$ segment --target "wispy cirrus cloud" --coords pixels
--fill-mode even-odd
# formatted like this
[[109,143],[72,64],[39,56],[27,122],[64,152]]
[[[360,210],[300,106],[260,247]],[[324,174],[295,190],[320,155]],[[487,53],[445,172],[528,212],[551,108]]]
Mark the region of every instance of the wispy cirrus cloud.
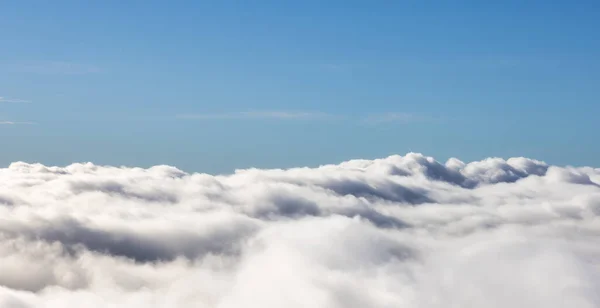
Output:
[[38,124],[34,122],[30,122],[24,121],[26,122],[16,121],[0,121],[0,125],[34,125]]
[[364,123],[371,124],[396,123],[402,123],[404,124],[434,120],[434,118],[432,117],[411,113],[397,112],[388,112],[384,113],[367,115],[362,119]]
[[21,65],[16,66],[15,69],[20,72],[41,74],[60,75],[82,75],[87,74],[98,73],[102,72],[102,69],[94,65],[84,64],[72,62],[60,61],[50,61],[48,62],[43,62]]
[[178,119],[201,120],[221,120],[244,119],[267,119],[290,120],[310,120],[339,119],[350,122],[374,125],[393,123],[407,124],[416,123],[427,121],[438,121],[433,117],[419,114],[396,112],[388,112],[377,114],[356,115],[334,114],[322,112],[277,111],[246,111],[244,112],[214,113],[198,113],[180,114],[175,117]]
[[177,115],[177,118],[182,119],[195,119],[199,120],[222,119],[287,119],[291,120],[296,119],[311,119],[326,118],[334,116],[329,114],[320,112],[308,112],[286,111],[248,111],[244,112],[225,113],[187,114],[183,114]]
[[17,99],[2,97],[0,95],[0,103],[30,103],[30,101],[21,99]]
[[[33,125],[37,124],[37,123],[29,121],[20,121],[4,120],[0,120],[0,125]],[[0,104],[5,103],[14,103],[18,104],[23,103],[30,103],[30,101],[21,99],[8,98],[4,97],[0,97]]]

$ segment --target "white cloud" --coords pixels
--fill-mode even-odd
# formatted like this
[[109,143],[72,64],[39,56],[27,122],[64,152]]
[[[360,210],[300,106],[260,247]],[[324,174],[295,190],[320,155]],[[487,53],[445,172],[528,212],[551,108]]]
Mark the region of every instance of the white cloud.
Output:
[[31,101],[19,99],[13,99],[2,97],[0,97],[0,103],[28,103]]
[[[14,121],[0,120],[0,125],[33,125],[37,123],[26,121]],[[2,97],[0,97],[0,104],[3,103],[30,103],[30,101],[19,99],[14,99]]]
[[28,122],[10,121],[0,121],[0,125],[34,125],[37,123],[33,122]]
[[249,112],[225,113],[201,114],[188,114],[178,115],[177,117],[181,119],[197,119],[201,120],[214,119],[269,119],[267,118],[276,119],[311,119],[329,117],[329,114],[317,112],[307,112],[285,111],[247,111]]
[[411,113],[393,112],[388,112],[386,113],[374,114],[366,116],[363,120],[367,123],[372,124],[378,124],[394,122],[397,123],[410,123],[428,121],[433,120],[433,118],[428,117],[421,115]]
[[180,119],[194,119],[198,120],[225,119],[294,119],[342,119],[371,124],[380,124],[393,122],[402,123],[411,123],[434,120],[434,118],[408,113],[391,112],[378,114],[374,114],[362,116],[349,116],[341,114],[330,114],[322,112],[309,112],[287,111],[249,111],[247,112],[219,113],[193,114],[182,114],[175,116]]
[[46,62],[42,62],[23,65],[16,66],[15,69],[20,72],[40,74],[59,75],[80,75],[98,73],[102,72],[103,70],[97,66],[85,64],[71,62],[61,61],[50,61]]
[[230,175],[189,174],[170,166],[156,166],[148,169],[100,166],[89,163],[55,167],[17,162],[0,171],[0,307],[380,307],[577,307],[600,307],[600,245],[600,169],[552,166],[529,158],[491,159],[466,164],[454,158],[444,163],[416,153],[373,160],[356,160],[313,168],[295,168],[287,170],[241,169]]

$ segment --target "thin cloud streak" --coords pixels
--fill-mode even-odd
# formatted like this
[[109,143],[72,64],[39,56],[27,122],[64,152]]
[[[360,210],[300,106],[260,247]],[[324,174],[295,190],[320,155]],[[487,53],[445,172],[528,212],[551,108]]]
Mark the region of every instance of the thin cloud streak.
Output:
[[248,112],[226,113],[204,114],[189,114],[177,115],[177,118],[184,119],[195,119],[199,120],[220,119],[310,119],[325,118],[333,116],[326,113],[316,112],[303,112],[281,111],[250,111]]
[[52,61],[50,62],[46,62],[31,64],[23,65],[16,67],[16,70],[22,72],[29,73],[57,75],[82,75],[86,74],[99,73],[103,70],[96,66],[71,62],[57,61]]
[[21,99],[11,99],[3,97],[0,97],[0,103],[30,103],[30,101]]
[[37,123],[33,122],[26,122],[8,121],[0,121],[0,125],[37,125]]
[[363,122],[370,124],[396,123],[400,123],[404,124],[434,120],[433,118],[426,116],[415,114],[410,113],[394,112],[390,112],[386,113],[369,115],[363,118]]
[[397,112],[390,112],[378,114],[362,115],[355,116],[340,114],[333,114],[321,112],[308,112],[286,111],[249,111],[245,112],[219,113],[180,114],[175,116],[177,119],[200,120],[220,120],[243,119],[273,119],[288,120],[311,119],[339,119],[348,120],[352,122],[374,125],[390,123],[408,124],[413,123],[438,121],[439,119],[432,117],[418,114]]

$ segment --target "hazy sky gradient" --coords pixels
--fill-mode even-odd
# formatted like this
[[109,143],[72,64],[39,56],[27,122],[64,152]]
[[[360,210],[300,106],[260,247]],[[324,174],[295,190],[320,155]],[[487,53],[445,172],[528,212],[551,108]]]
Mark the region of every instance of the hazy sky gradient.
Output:
[[156,1],[105,1],[93,3],[77,1],[13,1],[0,3],[0,110],[1,166],[18,160],[56,165],[87,161],[102,164],[140,166],[168,164],[190,171],[227,172],[236,168],[316,165],[349,159],[381,157],[394,153],[422,152],[442,160],[452,156],[467,160],[493,156],[528,156],[555,164],[600,165],[599,125],[600,37],[600,7],[596,1],[549,3],[541,1],[465,2],[458,4],[449,0],[427,5],[416,1],[257,1],[160,2]]

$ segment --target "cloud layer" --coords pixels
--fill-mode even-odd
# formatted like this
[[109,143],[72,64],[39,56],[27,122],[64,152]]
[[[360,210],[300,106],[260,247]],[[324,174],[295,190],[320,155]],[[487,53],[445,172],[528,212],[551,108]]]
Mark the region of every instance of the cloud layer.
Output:
[[551,166],[529,158],[491,159],[467,163],[452,158],[444,164],[419,153],[374,160],[356,160],[314,168],[297,168],[286,170],[239,170],[230,175],[189,174],[170,166],[157,166],[147,169],[75,164],[63,168],[16,162],[0,171],[0,307],[358,307],[582,307],[600,307],[600,169]]

